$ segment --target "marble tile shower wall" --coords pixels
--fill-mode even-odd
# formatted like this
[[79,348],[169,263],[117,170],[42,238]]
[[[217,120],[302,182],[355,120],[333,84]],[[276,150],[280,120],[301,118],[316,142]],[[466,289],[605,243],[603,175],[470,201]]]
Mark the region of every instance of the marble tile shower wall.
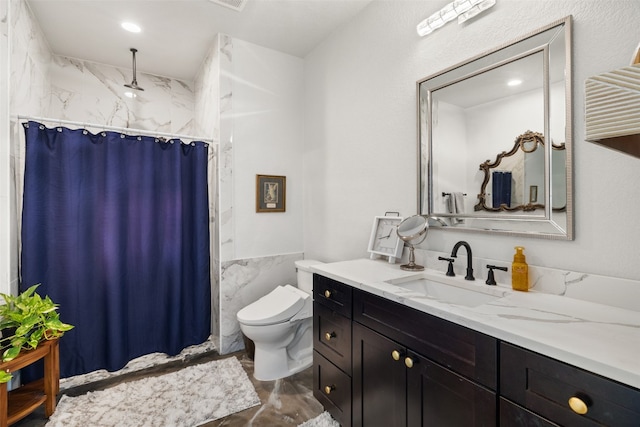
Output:
[[219,86],[220,64],[219,57],[219,37],[218,35],[207,53],[193,84],[195,88],[194,129],[195,134],[209,136],[213,139],[214,144],[209,153],[208,172],[209,208],[210,243],[211,265],[210,273],[211,281],[211,328],[212,340],[218,349],[220,346],[220,246],[218,216],[219,218],[219,175],[218,171],[219,147]]
[[131,70],[104,65],[76,59],[52,55],[45,39],[24,1],[10,2],[12,9],[11,104],[10,111],[12,116],[19,115],[43,116],[58,119],[122,127],[130,127],[162,132],[193,134],[194,94],[193,83],[144,73],[138,73],[138,82],[146,91],[136,93],[137,97],[132,99],[124,96],[125,89],[123,85],[132,79]]
[[[238,333],[229,332],[239,330],[236,318],[237,311],[225,305],[231,300],[224,296],[234,293],[238,285],[232,276],[225,274],[226,267],[234,257],[234,252],[233,192],[234,163],[233,158],[233,94],[231,77],[233,73],[233,39],[227,35],[219,34],[218,39],[219,79],[218,117],[219,133],[219,184],[220,188],[219,199],[219,254],[220,258],[219,327],[220,337],[219,350],[221,354],[226,354],[243,348],[242,340],[238,341]],[[239,263],[237,267],[241,270],[249,264]],[[251,282],[246,282],[243,286],[251,286]]]
[[[9,39],[11,43],[9,47],[10,66],[9,75],[9,115],[27,114],[40,116],[46,114],[50,101],[50,85],[49,68],[52,58],[48,45],[40,29],[31,16],[30,11],[24,1],[14,1],[8,2],[9,20],[7,30],[10,35]],[[22,207],[22,199],[18,195],[22,195],[22,183],[20,171],[24,170],[24,153],[23,130],[17,121],[12,120],[10,129],[9,184],[13,191],[9,201],[10,205],[10,275],[9,279],[12,292],[17,291],[18,281],[18,269],[19,249],[17,237],[20,232],[19,214]]]
[[219,35],[220,86],[219,95],[220,156],[219,160],[220,164],[219,172],[220,176],[220,256],[222,262],[235,259],[234,236],[233,188],[234,172],[233,133],[233,119],[234,115],[233,106],[233,39],[226,35]]
[[50,85],[49,69],[53,57],[49,50],[48,45],[39,27],[33,19],[25,1],[13,1],[9,3],[10,10],[11,54],[11,61],[10,80],[11,84],[10,103],[10,115],[20,114],[41,115],[47,112],[50,100]]
[[55,56],[51,66],[51,100],[47,116],[61,119],[162,132],[193,135],[194,99],[193,83],[139,72],[137,78],[139,85],[146,90],[135,93],[136,98],[129,98],[123,95],[128,89],[123,86],[132,79],[130,70],[65,57]]

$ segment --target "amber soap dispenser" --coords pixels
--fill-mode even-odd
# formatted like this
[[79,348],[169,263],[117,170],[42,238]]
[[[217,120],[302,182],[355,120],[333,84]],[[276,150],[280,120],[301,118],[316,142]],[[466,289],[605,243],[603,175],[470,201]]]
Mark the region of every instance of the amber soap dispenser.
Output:
[[516,252],[514,255],[512,266],[512,289],[520,291],[528,291],[529,287],[528,266],[525,259],[525,255],[523,253],[524,247],[520,246],[515,247]]

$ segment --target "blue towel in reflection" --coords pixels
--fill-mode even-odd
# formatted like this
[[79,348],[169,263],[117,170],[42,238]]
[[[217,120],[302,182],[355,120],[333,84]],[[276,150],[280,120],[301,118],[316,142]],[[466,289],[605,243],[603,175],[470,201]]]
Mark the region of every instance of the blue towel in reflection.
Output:
[[511,201],[512,173],[503,171],[496,171],[492,173],[492,207],[497,208],[504,204],[508,207],[510,207]]

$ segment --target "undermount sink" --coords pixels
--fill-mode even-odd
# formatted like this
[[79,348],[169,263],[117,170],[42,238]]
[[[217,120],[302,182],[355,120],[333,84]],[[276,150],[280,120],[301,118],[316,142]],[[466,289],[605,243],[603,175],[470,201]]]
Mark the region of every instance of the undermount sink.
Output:
[[[509,293],[502,289],[472,282],[458,283],[456,279],[449,279],[449,283],[442,281],[433,280],[433,278],[423,276],[419,277],[412,276],[407,278],[389,280],[387,282],[406,290],[418,293],[427,297],[448,303],[470,307],[476,307],[500,299]],[[443,277],[444,281],[449,278]]]

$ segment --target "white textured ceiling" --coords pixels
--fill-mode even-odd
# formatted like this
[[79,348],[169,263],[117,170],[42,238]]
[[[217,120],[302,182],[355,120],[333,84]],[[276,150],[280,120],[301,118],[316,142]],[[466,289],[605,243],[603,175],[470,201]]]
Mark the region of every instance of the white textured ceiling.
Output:
[[[137,71],[188,80],[193,80],[216,34],[223,33],[242,40],[296,56],[303,57],[339,27],[347,22],[373,0],[248,0],[242,13],[206,0],[27,0],[54,54],[77,58],[130,69],[132,62],[130,48],[137,48]],[[141,26],[143,32],[135,34],[124,31],[120,26],[122,21],[132,21]]]

